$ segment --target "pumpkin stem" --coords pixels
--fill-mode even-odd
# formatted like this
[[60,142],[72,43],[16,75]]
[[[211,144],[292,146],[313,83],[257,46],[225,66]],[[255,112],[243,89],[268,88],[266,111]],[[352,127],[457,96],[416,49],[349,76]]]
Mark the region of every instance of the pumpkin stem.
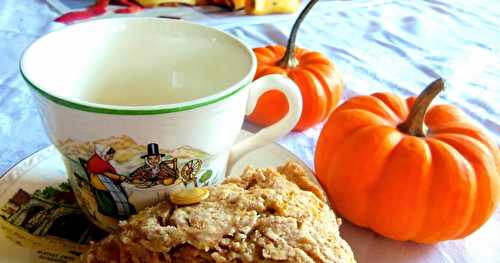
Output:
[[428,85],[419,95],[416,99],[414,104],[406,120],[402,123],[398,125],[399,130],[405,133],[413,136],[424,137],[426,134],[424,122],[424,119],[426,112],[432,101],[444,88],[444,81],[440,78],[439,78]]
[[312,8],[319,0],[310,0],[301,12],[295,22],[293,26],[289,37],[285,54],[281,61],[277,64],[281,67],[285,68],[289,68],[297,66],[298,62],[295,56],[295,47],[296,37],[300,26],[302,22],[306,16]]

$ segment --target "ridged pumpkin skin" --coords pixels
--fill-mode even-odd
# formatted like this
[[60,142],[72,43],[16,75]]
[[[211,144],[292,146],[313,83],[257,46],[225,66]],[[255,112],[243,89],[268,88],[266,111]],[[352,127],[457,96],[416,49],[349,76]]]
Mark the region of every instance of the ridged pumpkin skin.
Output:
[[[301,131],[311,127],[327,118],[339,101],[343,90],[343,83],[339,73],[334,64],[326,57],[319,52],[311,51],[300,48],[295,48],[295,57],[298,61],[298,65],[293,67],[281,67],[278,65],[285,54],[286,48],[278,45],[272,45],[253,49],[256,56],[258,64],[256,74],[254,80],[269,74],[281,74],[287,76],[297,84],[301,92],[303,99],[303,110],[299,121],[294,130]],[[278,91],[269,91],[260,98],[254,112],[247,118],[252,122],[262,126],[267,126],[272,124],[284,117],[288,110],[288,105],[285,97]]]
[[332,113],[319,137],[315,158],[316,173],[321,183],[327,189],[328,195],[334,207],[343,217],[360,226],[369,228],[382,235],[397,240],[410,240],[422,243],[433,243],[445,240],[463,238],[478,229],[493,213],[499,200],[500,184],[499,180],[500,162],[499,150],[495,143],[477,128],[468,122],[460,110],[450,105],[440,105],[429,108],[423,121],[428,128],[427,136],[423,137],[412,136],[401,132],[396,126],[406,119],[415,100],[411,98],[404,100],[392,93],[376,93],[369,96],[357,96],[346,101]]

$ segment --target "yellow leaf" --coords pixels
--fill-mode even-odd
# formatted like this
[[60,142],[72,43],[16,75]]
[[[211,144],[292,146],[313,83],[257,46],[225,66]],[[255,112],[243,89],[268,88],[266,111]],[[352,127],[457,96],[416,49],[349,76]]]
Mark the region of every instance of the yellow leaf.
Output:
[[245,5],[245,12],[248,14],[257,15],[261,15],[277,13],[292,13],[296,11],[300,8],[300,0],[246,0]]

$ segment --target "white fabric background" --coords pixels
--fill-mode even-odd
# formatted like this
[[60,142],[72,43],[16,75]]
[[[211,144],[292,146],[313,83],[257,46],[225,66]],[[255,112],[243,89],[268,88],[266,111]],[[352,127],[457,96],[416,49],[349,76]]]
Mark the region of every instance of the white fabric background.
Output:
[[[324,1],[319,2],[304,23],[298,37],[298,45],[326,53],[342,70],[346,86],[343,98],[380,91],[392,91],[402,96],[415,95],[428,83],[439,75],[446,79],[449,87],[439,100],[460,106],[476,123],[483,126],[498,143],[500,138],[500,1],[453,1],[437,0],[415,1]],[[36,38],[61,25],[51,22],[59,14],[41,0],[0,0],[0,174],[28,155],[49,145],[30,95],[19,74],[18,63],[22,51]],[[386,239],[371,232],[346,223],[342,227],[343,235],[351,245],[359,262],[430,262],[434,263],[463,262],[500,262],[500,210],[477,232],[463,240],[443,242],[435,245],[421,245],[409,242],[399,242]],[[151,10],[138,14],[142,16],[173,15],[222,29],[240,38],[252,47],[273,43],[284,44],[296,14],[255,17],[242,16],[238,13],[226,13],[215,7],[201,8],[182,7]],[[312,167],[315,143],[322,124],[302,133],[292,133],[278,142],[299,156]],[[258,128],[250,124],[245,124],[245,128],[255,132]]]

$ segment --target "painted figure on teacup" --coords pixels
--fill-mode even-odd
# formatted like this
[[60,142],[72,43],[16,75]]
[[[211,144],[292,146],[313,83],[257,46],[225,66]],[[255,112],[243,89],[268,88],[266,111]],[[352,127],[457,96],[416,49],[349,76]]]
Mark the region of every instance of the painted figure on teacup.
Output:
[[170,185],[174,183],[178,177],[177,158],[173,158],[166,160],[161,160],[166,154],[160,153],[159,149],[158,144],[154,143],[150,143],[147,147],[147,154],[141,156],[145,163],[142,167],[137,168],[136,170],[132,172],[130,176],[129,181],[139,187],[147,188],[157,184]]
[[85,167],[90,179],[90,184],[95,195],[98,206],[98,211],[103,214],[121,219],[128,218],[131,214],[135,214],[135,208],[128,202],[128,198],[121,186],[121,182],[125,181],[126,177],[118,174],[116,170],[110,162],[114,158],[115,150],[111,147],[107,147],[97,144],[95,148],[95,152],[86,163]]
[[82,141],[69,138],[60,142],[58,146],[64,154],[64,160],[70,171],[70,181],[80,204],[89,218],[94,222],[109,222],[104,225],[113,225],[118,220],[124,219],[144,208],[166,199],[172,191],[209,185],[218,176],[212,169],[210,155],[198,149],[188,146],[182,146],[170,149],[160,148],[160,144],[151,142],[141,145],[129,136],[122,135],[91,141]]

